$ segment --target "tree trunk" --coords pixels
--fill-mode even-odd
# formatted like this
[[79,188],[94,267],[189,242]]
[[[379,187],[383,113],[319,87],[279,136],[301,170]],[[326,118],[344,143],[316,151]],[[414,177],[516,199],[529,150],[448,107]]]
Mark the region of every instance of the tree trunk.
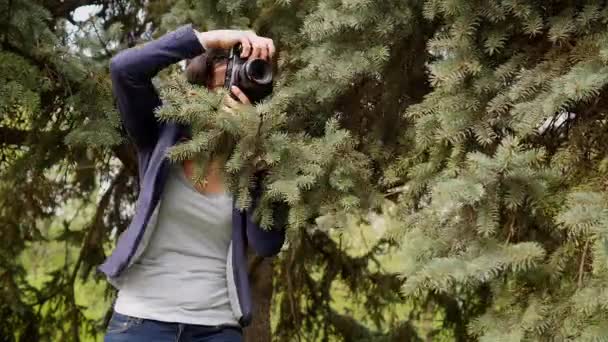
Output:
[[244,342],[271,342],[271,326],[270,317],[271,303],[273,292],[273,270],[274,258],[263,258],[256,256],[250,252],[248,256],[249,262],[249,273],[252,287],[253,305],[253,320],[250,326],[245,329],[244,334]]

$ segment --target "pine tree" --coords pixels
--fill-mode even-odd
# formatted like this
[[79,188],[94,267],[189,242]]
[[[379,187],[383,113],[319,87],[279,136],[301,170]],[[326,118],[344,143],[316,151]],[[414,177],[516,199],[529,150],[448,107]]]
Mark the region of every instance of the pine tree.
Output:
[[[595,341],[608,339],[606,305],[608,205],[605,182],[608,170],[605,85],[608,80],[608,7],[603,1],[461,0],[398,0],[234,1],[104,2],[96,17],[79,25],[77,34],[69,32],[70,13],[81,1],[0,1],[0,16],[7,15],[0,26],[0,174],[0,237],[0,277],[6,285],[0,289],[0,336],[9,336],[6,340],[36,340],[43,336],[75,341],[87,331],[94,336],[103,326],[87,320],[73,298],[77,274],[92,283],[91,268],[102,260],[115,235],[129,221],[126,209],[135,197],[135,162],[111,100],[106,61],[116,51],[145,41],[190,21],[201,30],[220,28],[249,28],[274,39],[278,49],[276,88],[272,98],[258,106],[231,114],[221,110],[221,96],[185,83],[179,66],[158,78],[165,105],[157,111],[159,119],[192,124],[195,138],[172,149],[171,159],[195,158],[201,167],[213,152],[229,150],[228,181],[242,208],[251,207],[251,189],[259,184],[264,191],[255,215],[265,227],[271,226],[277,213],[288,215],[288,245],[275,265],[276,340],[415,341],[419,340],[474,341],[558,340]],[[69,199],[96,206],[81,228],[66,220],[64,232],[51,239],[77,249],[77,256],[49,273],[48,282],[40,289],[27,282],[28,271],[18,257],[32,243],[45,244],[49,236],[42,223],[61,211]],[[372,227],[377,216],[389,233],[379,236],[359,254],[349,248],[353,225],[379,235]],[[336,307],[334,290],[341,286],[367,309],[364,318]],[[398,250],[400,276],[380,268],[377,259]],[[396,302],[408,307],[388,320]],[[269,171],[263,179],[255,176],[260,167]],[[439,321],[438,326],[423,326],[427,321]],[[267,264],[261,274],[273,274]]]
[[406,281],[402,289],[406,296],[417,297],[429,292],[446,293],[461,300],[472,300],[468,293],[489,285],[489,302],[482,314],[470,317],[467,333],[461,340],[476,338],[481,341],[559,340],[596,341],[608,339],[603,294],[606,288],[606,167],[606,85],[608,81],[605,50],[608,7],[602,1],[425,1],[424,18],[441,26],[427,44],[434,57],[428,68],[432,89],[420,103],[408,108],[403,115],[412,125],[415,147],[393,164],[390,175],[403,181],[398,210],[394,215],[394,232],[401,237]]
[[[427,54],[410,53],[424,50],[425,43],[420,4],[413,2],[352,1],[252,2],[178,1],[163,18],[166,31],[188,21],[203,30],[231,27],[252,28],[259,34],[273,38],[278,51],[278,75],[276,89],[271,99],[260,105],[231,114],[221,109],[223,93],[213,94],[185,82],[180,70],[160,88],[165,105],[156,112],[160,119],[193,125],[193,139],[174,148],[169,154],[173,160],[196,158],[202,164],[230,142],[231,156],[227,165],[231,188],[242,208],[251,206],[250,190],[256,186],[256,171],[261,163],[269,172],[262,182],[263,194],[256,212],[263,226],[272,226],[274,202],[288,205],[289,245],[280,266],[283,270],[277,277],[277,296],[281,297],[279,323],[274,335],[280,340],[291,341],[298,337],[321,341],[336,335],[339,339],[367,341],[382,339],[388,341],[410,336],[415,341],[416,332],[406,322],[387,334],[370,330],[348,316],[332,309],[330,288],[339,280],[346,283],[351,293],[367,297],[369,317],[382,327],[385,304],[398,302],[398,289],[401,282],[395,274],[385,274],[369,266],[387,241],[383,240],[364,257],[354,258],[338,246],[327,232],[319,229],[317,219],[321,217],[333,222],[330,231],[346,226],[350,217],[360,217],[365,223],[369,208],[377,210],[383,205],[385,185],[378,186],[379,170],[389,164],[393,156],[390,149],[405,121],[401,116],[407,105],[420,100],[427,86],[423,69]],[[411,84],[401,84],[401,72],[411,75]],[[315,269],[323,271],[319,278],[306,275]]]
[[[78,341],[83,337],[98,334],[104,327],[84,314],[87,309],[77,302],[76,289],[93,280],[91,270],[104,259],[106,242],[113,228],[124,229],[128,219],[127,206],[135,200],[135,183],[128,173],[136,171],[135,158],[126,145],[121,145],[120,122],[112,100],[111,87],[107,71],[107,61],[112,49],[100,45],[105,39],[118,34],[119,25],[115,16],[108,20],[102,15],[94,19],[99,30],[97,35],[90,23],[78,23],[72,18],[73,10],[82,5],[82,1],[50,1],[10,0],[0,2],[0,136],[0,329],[0,341]],[[36,263],[50,266],[36,282],[32,281]],[[116,1],[117,7],[104,4],[114,15],[127,14]],[[36,253],[61,261],[55,264],[45,263]],[[100,191],[101,183],[108,183],[109,187]],[[49,253],[60,250],[60,256]]]
[[[253,21],[237,15],[248,11],[259,32],[274,30],[277,42],[298,51],[307,47],[307,41],[339,41],[339,26],[351,24],[346,22],[329,29],[327,39],[322,28],[302,42],[300,32],[307,14],[316,8],[317,2],[295,4],[264,2],[254,5],[245,2],[183,3],[100,2],[101,10],[85,23],[75,23],[72,11],[84,3],[80,1],[48,1],[43,4],[15,0],[0,3],[8,19],[2,29],[2,115],[1,128],[2,177],[1,222],[6,229],[2,245],[2,275],[9,285],[2,290],[2,339],[26,341],[42,339],[76,341],[85,336],[99,336],[106,324],[86,318],[85,308],[77,303],[76,293],[79,286],[101,281],[94,278],[91,269],[101,261],[117,235],[128,224],[130,204],[134,203],[136,193],[134,153],[120,131],[120,124],[111,99],[106,62],[118,50],[144,42],[175,26],[189,22],[199,23],[201,29],[234,25],[249,26]],[[342,97],[341,112],[353,104],[343,93],[351,81],[363,82],[362,76],[375,77],[387,52],[376,44],[364,54],[350,55],[352,47],[333,51],[310,44],[305,53],[280,61],[286,75],[283,95],[277,95],[275,104],[266,104],[263,141],[253,133],[260,121],[257,115],[243,115],[242,120],[212,115],[208,119],[208,132],[227,132],[238,138],[242,159],[234,158],[230,165],[235,187],[240,190],[242,206],[249,205],[247,186],[251,186],[252,158],[246,153],[259,141],[264,143],[265,161],[277,172],[281,166],[285,176],[274,175],[267,179],[275,185],[264,200],[259,214],[263,224],[270,225],[272,220],[268,202],[277,201],[292,203],[292,252],[314,256],[319,246],[303,242],[308,237],[334,244],[327,234],[311,229],[321,207],[327,212],[336,211],[345,222],[344,207],[354,214],[360,201],[373,202],[368,193],[378,196],[367,184],[366,155],[356,150],[354,136],[338,126],[348,123],[336,111],[336,99]],[[369,303],[375,303],[370,316],[379,328],[384,318],[383,308],[395,302],[400,282],[394,274],[386,275],[368,266],[383,249],[374,247],[364,258],[348,257],[346,250],[335,246],[321,258],[297,259],[301,270],[324,264],[331,272],[310,284],[296,284],[301,290],[289,297],[308,298],[310,293],[322,288],[325,294],[317,299],[310,316],[302,315],[303,306],[291,314],[308,317],[311,336],[345,335],[355,326],[361,339],[384,335],[389,339],[416,333],[408,325],[394,333],[375,332],[330,307],[332,285],[337,278],[332,269],[339,257],[345,280],[354,292],[374,292],[377,286],[391,290]],[[65,260],[40,273],[47,274],[43,284],[33,285],[28,278],[34,273],[27,259],[39,257],[36,250],[53,249],[65,245]],[[198,145],[180,146],[173,153],[173,158],[201,150],[200,159],[215,146],[209,136],[199,135]],[[318,181],[331,185],[331,194],[340,203],[335,210],[332,197],[311,207],[302,195],[314,199]],[[321,82],[316,80],[317,66],[299,70],[312,55],[335,62],[324,69],[328,76]],[[287,339],[308,333],[297,326],[285,325],[292,316],[283,315],[282,336]],[[307,26],[323,25],[323,11],[319,9],[307,19]],[[190,110],[201,110],[200,103],[194,103],[189,109],[164,119],[185,120]],[[350,8],[353,15],[366,10],[370,4]],[[351,120],[351,127],[366,119],[364,113]],[[67,209],[74,206],[78,208],[74,217],[66,217]],[[371,91],[381,83],[376,79],[365,86]],[[317,87],[331,87],[333,93],[329,96]],[[213,97],[197,89],[200,99]],[[163,87],[168,100],[171,96],[171,87]],[[285,267],[290,261],[286,257],[278,267]],[[181,99],[167,103],[182,106]],[[294,170],[288,164],[300,165],[302,169]],[[329,325],[322,317],[332,317]],[[299,163],[305,155],[307,163]]]
[[[218,114],[197,134],[224,133],[238,141],[229,166],[243,206],[249,205],[245,188],[251,187],[253,161],[260,157],[272,170],[265,182],[265,202],[282,201],[290,205],[290,241],[297,245],[306,229],[315,229],[313,218],[380,208],[385,193],[396,195],[397,210],[389,214],[396,238],[402,240],[404,295],[414,299],[442,293],[462,303],[460,326],[453,337],[459,340],[581,339],[598,340],[605,339],[602,297],[605,244],[605,147],[604,88],[606,81],[606,8],[603,2],[470,1],[440,0],[415,2],[329,1],[265,4],[264,11],[248,2],[218,2],[221,15],[215,21],[209,18],[214,2],[185,3],[166,17],[168,23],[192,19],[210,27],[231,23],[237,27],[252,26],[275,37],[281,50],[279,88],[272,100],[251,112],[242,112],[239,120],[259,120],[257,132],[222,123],[227,117]],[[175,159],[195,152],[202,159],[216,147],[207,140],[175,150]],[[166,119],[176,119],[179,111],[169,107],[158,112]],[[262,221],[271,216],[261,208]],[[188,122],[199,122],[196,114]]]

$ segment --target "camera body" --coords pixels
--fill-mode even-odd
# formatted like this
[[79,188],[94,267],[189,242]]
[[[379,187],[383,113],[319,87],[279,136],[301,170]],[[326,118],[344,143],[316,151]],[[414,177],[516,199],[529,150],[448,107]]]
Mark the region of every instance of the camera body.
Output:
[[267,61],[259,58],[253,59],[244,59],[240,57],[242,46],[239,43],[230,50],[224,85],[229,91],[232,86],[236,86],[250,99],[251,103],[258,103],[272,93],[273,89],[273,74],[272,65]]

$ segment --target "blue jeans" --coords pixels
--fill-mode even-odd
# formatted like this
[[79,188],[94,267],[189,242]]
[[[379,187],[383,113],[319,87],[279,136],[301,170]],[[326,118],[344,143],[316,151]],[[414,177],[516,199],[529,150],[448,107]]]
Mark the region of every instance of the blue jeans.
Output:
[[228,326],[210,326],[176,323],[171,323],[139,318],[123,315],[114,311],[105,335],[104,342],[194,342],[242,342],[242,332],[240,327]]

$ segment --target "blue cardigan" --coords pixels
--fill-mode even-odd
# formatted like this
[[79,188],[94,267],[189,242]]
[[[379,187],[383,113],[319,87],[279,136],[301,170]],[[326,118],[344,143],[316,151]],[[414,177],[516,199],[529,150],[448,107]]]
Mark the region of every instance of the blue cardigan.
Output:
[[[121,274],[134,263],[144,250],[154,225],[148,225],[149,221],[155,217],[156,210],[161,199],[169,168],[169,161],[165,157],[167,149],[174,145],[185,132],[185,127],[174,123],[162,123],[156,120],[154,110],[162,104],[151,80],[160,70],[183,59],[192,58],[204,52],[203,48],[197,38],[191,25],[187,25],[141,47],[135,47],[121,52],[111,60],[110,68],[113,90],[122,119],[127,132],[137,149],[140,188],[135,214],[129,226],[120,236],[113,252],[98,269],[106,275],[109,282],[120,289]],[[232,228],[232,237],[228,253],[227,270],[228,293],[232,308],[236,318],[242,326],[248,325],[252,317],[252,302],[250,286],[248,278],[246,248],[250,245],[259,256],[272,256],[279,252],[285,240],[285,233],[282,222],[276,222],[273,230],[264,230],[252,220],[251,210],[239,211],[233,203]],[[254,205],[259,194],[256,190],[254,194]]]

